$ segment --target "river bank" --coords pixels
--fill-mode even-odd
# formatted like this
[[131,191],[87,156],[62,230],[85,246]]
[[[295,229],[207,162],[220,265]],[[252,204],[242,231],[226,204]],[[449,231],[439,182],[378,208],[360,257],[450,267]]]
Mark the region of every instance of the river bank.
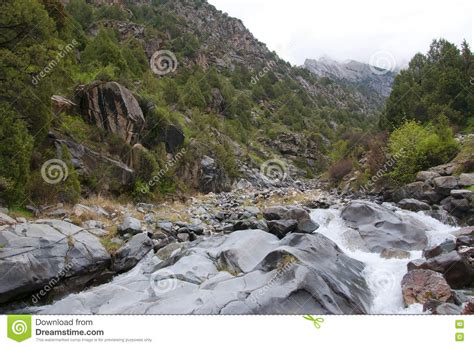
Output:
[[[184,203],[121,205],[95,201],[101,205],[56,206],[45,213],[62,215],[62,220],[54,219],[17,220],[1,227],[0,269],[2,273],[2,311],[10,312],[57,313],[139,313],[274,314],[307,313],[368,314],[383,313],[460,312],[466,308],[472,294],[472,284],[456,282],[456,274],[438,278],[437,273],[445,273],[436,258],[441,256],[446,267],[466,260],[466,267],[453,266],[458,275],[472,279],[472,231],[442,223],[421,211],[416,213],[388,204],[353,200],[318,189],[287,188],[260,190],[243,190],[195,197]],[[412,270],[421,271],[429,278],[424,282],[405,278]],[[434,256],[428,256],[427,251],[451,241]],[[32,302],[32,295],[40,300]],[[22,253],[17,252],[22,243]]]

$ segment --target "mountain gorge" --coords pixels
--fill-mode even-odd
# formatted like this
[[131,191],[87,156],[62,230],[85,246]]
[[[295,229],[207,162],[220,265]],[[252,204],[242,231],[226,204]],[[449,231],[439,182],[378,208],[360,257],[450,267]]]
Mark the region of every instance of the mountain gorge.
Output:
[[[331,161],[331,144],[341,136],[363,131],[376,118],[376,108],[347,86],[329,81],[283,61],[250,33],[240,20],[230,17],[205,1],[193,0],[167,1],[67,1],[46,0],[34,2],[34,9],[42,14],[29,23],[24,22],[31,13],[20,12],[22,1],[7,1],[2,7],[15,6],[6,21],[12,27],[25,26],[18,36],[10,29],[2,46],[5,66],[11,65],[17,83],[12,86],[2,77],[4,107],[27,122],[19,125],[32,136],[25,141],[36,144],[34,148],[26,146],[20,163],[13,163],[0,174],[6,203],[23,204],[27,201],[44,203],[60,196],[64,202],[97,193],[128,194],[140,199],[156,199],[173,192],[229,190],[232,184],[244,178],[266,185],[260,174],[260,167],[268,160],[277,162],[276,170],[294,178],[314,177],[325,171]],[[59,154],[76,180],[65,192],[52,191],[50,196],[40,177],[41,165]],[[41,112],[36,112],[16,91],[41,101]],[[172,168],[167,164],[180,148],[187,152]],[[156,185],[147,184],[165,166],[167,171]],[[25,172],[15,172],[10,169],[17,164],[31,168]],[[28,47],[29,41],[42,54],[36,57]],[[49,23],[39,31],[34,25]],[[206,187],[205,180],[216,182]]]
[[434,40],[426,54],[416,54],[405,69],[395,73],[355,61],[307,60],[303,66],[291,66],[254,37],[239,19],[233,18],[203,0],[4,0],[0,5],[0,276],[0,312],[38,314],[392,314],[408,313],[469,314],[474,313],[474,134],[473,54],[465,41],[459,47],[443,39]]

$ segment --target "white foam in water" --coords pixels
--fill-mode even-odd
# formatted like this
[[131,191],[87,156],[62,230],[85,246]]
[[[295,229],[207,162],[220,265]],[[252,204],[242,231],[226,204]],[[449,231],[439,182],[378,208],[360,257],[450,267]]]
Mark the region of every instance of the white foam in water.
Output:
[[[363,274],[366,279],[373,296],[372,306],[370,312],[372,314],[417,314],[422,313],[422,305],[415,304],[405,308],[401,290],[401,281],[407,270],[407,264],[410,260],[417,259],[422,257],[421,251],[411,251],[409,259],[382,259],[378,253],[373,253],[363,249],[363,245],[358,243],[356,239],[348,238],[346,232],[352,230],[345,225],[340,215],[340,211],[335,209],[319,209],[311,211],[311,218],[321,226],[317,231],[334,241],[347,255],[366,264],[366,268]],[[401,216],[408,216],[427,226],[431,230],[427,233],[429,245],[436,244],[446,239],[454,237],[448,233],[455,229],[436,220],[420,212],[418,213],[397,209],[395,212]]]

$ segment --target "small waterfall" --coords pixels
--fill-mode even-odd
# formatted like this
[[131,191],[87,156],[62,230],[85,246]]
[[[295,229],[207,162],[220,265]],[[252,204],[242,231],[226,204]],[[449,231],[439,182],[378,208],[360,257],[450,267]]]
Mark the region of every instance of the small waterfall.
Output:
[[[408,307],[404,306],[401,289],[401,281],[407,270],[407,263],[412,260],[422,258],[422,251],[411,251],[408,259],[384,259],[377,253],[370,252],[365,246],[357,231],[347,227],[340,215],[340,209],[317,209],[312,211],[311,218],[321,226],[317,231],[334,241],[349,256],[366,264],[364,275],[374,298],[370,314],[417,314],[422,313],[422,304],[415,304]],[[423,224],[429,229],[427,233],[429,245],[436,245],[446,239],[454,237],[449,232],[456,229],[420,212],[416,213],[404,210],[396,209],[396,213],[402,216],[410,217]],[[395,207],[385,203],[388,208],[395,209]]]

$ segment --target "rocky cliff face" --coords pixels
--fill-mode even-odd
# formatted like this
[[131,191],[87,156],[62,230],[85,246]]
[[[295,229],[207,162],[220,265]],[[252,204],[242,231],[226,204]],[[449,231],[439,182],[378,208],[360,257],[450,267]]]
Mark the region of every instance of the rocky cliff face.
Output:
[[304,67],[319,77],[325,77],[329,79],[343,84],[354,87],[366,102],[372,103],[376,106],[381,106],[386,98],[390,95],[392,85],[396,72],[394,71],[384,71],[367,64],[352,60],[341,62],[335,60],[327,57],[322,57],[317,60],[311,59],[307,59],[304,64]]
[[143,129],[145,121],[142,111],[137,101],[131,92],[126,88],[115,82],[102,82],[98,81],[88,85],[79,87],[80,93],[80,103],[83,114],[89,122],[95,125],[119,136],[129,144],[137,143],[138,135]]
[[204,43],[201,47],[197,59],[203,67],[215,66],[233,69],[235,65],[242,63],[251,68],[254,68],[265,62],[266,59],[274,58],[274,56],[268,49],[265,44],[257,40],[243,24],[241,20],[229,16],[206,2],[202,2],[198,5],[193,1],[189,0],[173,2],[171,11],[178,16],[186,19],[182,28],[185,32],[198,34],[200,38]]

